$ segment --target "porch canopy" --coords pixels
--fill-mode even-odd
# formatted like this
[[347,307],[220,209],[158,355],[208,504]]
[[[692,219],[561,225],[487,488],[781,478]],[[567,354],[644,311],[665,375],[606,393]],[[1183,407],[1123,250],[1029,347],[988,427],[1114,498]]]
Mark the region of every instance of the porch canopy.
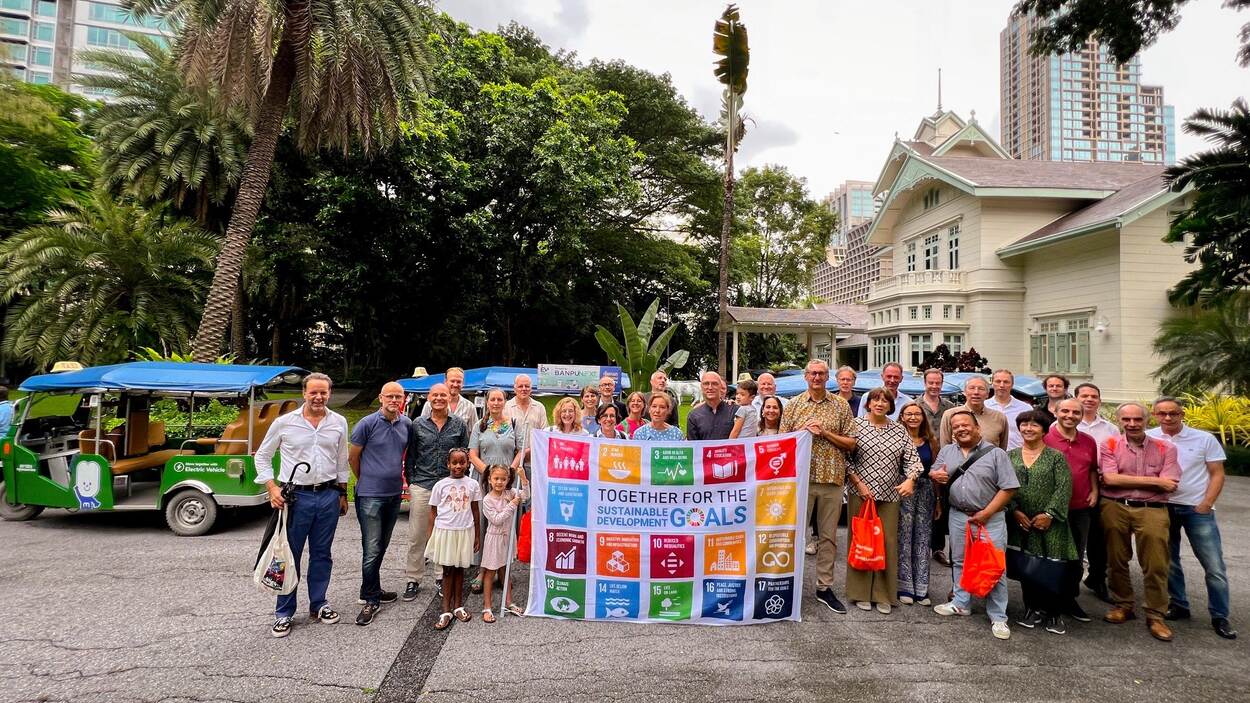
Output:
[[828,361],[831,369],[836,368],[836,329],[852,326],[845,319],[827,310],[818,309],[754,308],[729,306],[717,332],[732,334],[731,375],[727,381],[735,383],[739,372],[739,338],[741,333],[770,334],[790,334],[799,336],[805,340],[809,358],[815,358],[815,335],[828,335],[830,342]]

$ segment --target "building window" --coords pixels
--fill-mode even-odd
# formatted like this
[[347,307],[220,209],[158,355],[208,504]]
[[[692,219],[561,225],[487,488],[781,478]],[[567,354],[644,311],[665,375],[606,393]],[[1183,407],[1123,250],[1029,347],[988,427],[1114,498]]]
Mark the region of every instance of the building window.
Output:
[[137,19],[128,11],[121,7],[91,1],[89,15],[91,20],[152,28],[159,28],[161,20],[154,16],[146,16],[141,20]]
[[55,29],[55,25],[50,23],[42,22],[36,23],[35,36],[36,40],[50,43],[54,41]]
[[10,62],[20,64],[25,63],[26,56],[25,45],[5,42],[0,42],[0,58]]
[[30,71],[29,80],[32,84],[40,84],[42,85],[51,84],[52,80],[51,74],[44,72]]
[[963,311],[964,305],[955,305],[955,319],[963,319]]
[[932,319],[933,305],[922,305],[922,319],[928,320]]
[[939,268],[939,242],[940,238],[938,234],[934,233],[926,237],[924,241],[924,270],[935,270]]
[[964,349],[964,335],[960,334],[944,334],[944,343],[948,348],[952,354],[961,354]]
[[1048,373],[1090,373],[1090,324],[1088,315],[1054,320],[1038,321],[1037,327],[1038,333],[1030,336],[1030,366],[1033,371]]
[[36,7],[36,15],[42,17],[57,17],[57,7],[55,2],[48,0],[38,0]]
[[948,235],[947,239],[948,245],[948,268],[956,271],[959,267],[959,247],[960,225],[955,222],[948,230]]
[[916,269],[916,241],[907,242],[906,255],[906,272],[914,272]]
[[9,17],[0,17],[0,34],[9,35],[24,38],[27,36],[29,27],[28,20]]
[[51,48],[47,47],[31,47],[31,64],[38,66],[52,66],[52,56],[53,52]]
[[918,306],[909,306],[909,320],[918,320]]
[[948,305],[943,305],[943,316],[942,314],[943,319],[950,319],[952,314],[952,305],[946,304]]
[[911,368],[918,368],[923,362],[925,355],[932,350],[932,334],[914,334],[909,336],[911,355]]
[[0,0],[0,9],[14,10],[29,13],[31,9],[31,0]]
[[927,210],[937,206],[940,201],[939,188],[931,188],[924,193],[923,200],[923,209]]
[[873,338],[873,365],[878,368],[882,367],[887,363],[898,363],[899,349],[899,338],[896,334],[891,336],[877,337]]

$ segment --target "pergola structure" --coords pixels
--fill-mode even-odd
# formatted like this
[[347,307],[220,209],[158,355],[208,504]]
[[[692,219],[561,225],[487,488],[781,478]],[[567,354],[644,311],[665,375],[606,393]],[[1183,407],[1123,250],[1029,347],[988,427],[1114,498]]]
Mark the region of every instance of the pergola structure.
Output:
[[739,337],[741,333],[804,335],[809,358],[815,358],[816,336],[829,336],[829,361],[831,368],[836,368],[836,329],[851,327],[846,320],[828,310],[816,309],[752,308],[729,306],[724,320],[717,330],[721,333],[730,332],[732,336],[732,373],[728,381],[732,383],[737,380],[739,369]]

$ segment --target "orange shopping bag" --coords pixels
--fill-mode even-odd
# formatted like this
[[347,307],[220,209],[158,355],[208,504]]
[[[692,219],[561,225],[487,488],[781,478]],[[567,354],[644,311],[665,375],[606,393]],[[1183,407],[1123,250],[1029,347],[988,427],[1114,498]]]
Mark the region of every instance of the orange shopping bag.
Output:
[[877,512],[875,500],[866,499],[860,513],[851,519],[851,540],[848,557],[848,566],[860,571],[878,571],[886,569],[886,558],[883,526]]
[[993,589],[1002,577],[1006,569],[1005,552],[994,545],[991,540],[987,529],[981,525],[969,521],[965,535],[965,542],[963,568],[960,580],[960,587],[975,597],[986,597]]
[[520,517],[520,524],[516,546],[517,546],[517,552],[516,556],[517,560],[525,563],[529,563],[531,558],[532,540],[531,513],[527,512]]

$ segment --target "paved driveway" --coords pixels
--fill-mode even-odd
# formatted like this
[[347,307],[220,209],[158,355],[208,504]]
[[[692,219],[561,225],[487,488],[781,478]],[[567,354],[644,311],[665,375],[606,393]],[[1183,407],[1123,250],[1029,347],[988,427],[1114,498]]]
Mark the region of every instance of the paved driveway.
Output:
[[[73,514],[53,510],[28,523],[0,523],[0,701],[274,701],[426,700],[431,701],[693,700],[1014,701],[1142,701],[1245,700],[1250,685],[1250,479],[1231,478],[1221,500],[1220,519],[1233,588],[1233,615],[1244,636],[1234,643],[1218,639],[1208,627],[1200,569],[1191,555],[1185,559],[1196,620],[1179,624],[1175,643],[1151,640],[1141,621],[1118,626],[1071,623],[1066,637],[1015,627],[1010,642],[992,640],[982,608],[972,618],[944,619],[921,607],[898,607],[891,616],[859,612],[837,616],[807,598],[803,622],[724,628],[666,625],[601,624],[510,618],[489,626],[476,619],[480,597],[469,599],[475,620],[436,634],[430,627],[436,611],[428,587],[417,601],[388,606],[367,629],[353,625],[360,553],[358,527],[352,512],[339,525],[331,602],[344,616],[339,625],[308,624],[301,614],[290,637],[275,641],[268,634],[272,601],[252,590],[249,574],[265,521],[261,513],[239,516],[206,538],[176,538],[154,514]],[[407,523],[402,517],[382,573],[386,586],[400,588]],[[946,591],[949,571],[935,570],[935,591]],[[1106,607],[1083,595],[1085,609],[1099,616]],[[1012,613],[1021,601],[1013,583]]]

